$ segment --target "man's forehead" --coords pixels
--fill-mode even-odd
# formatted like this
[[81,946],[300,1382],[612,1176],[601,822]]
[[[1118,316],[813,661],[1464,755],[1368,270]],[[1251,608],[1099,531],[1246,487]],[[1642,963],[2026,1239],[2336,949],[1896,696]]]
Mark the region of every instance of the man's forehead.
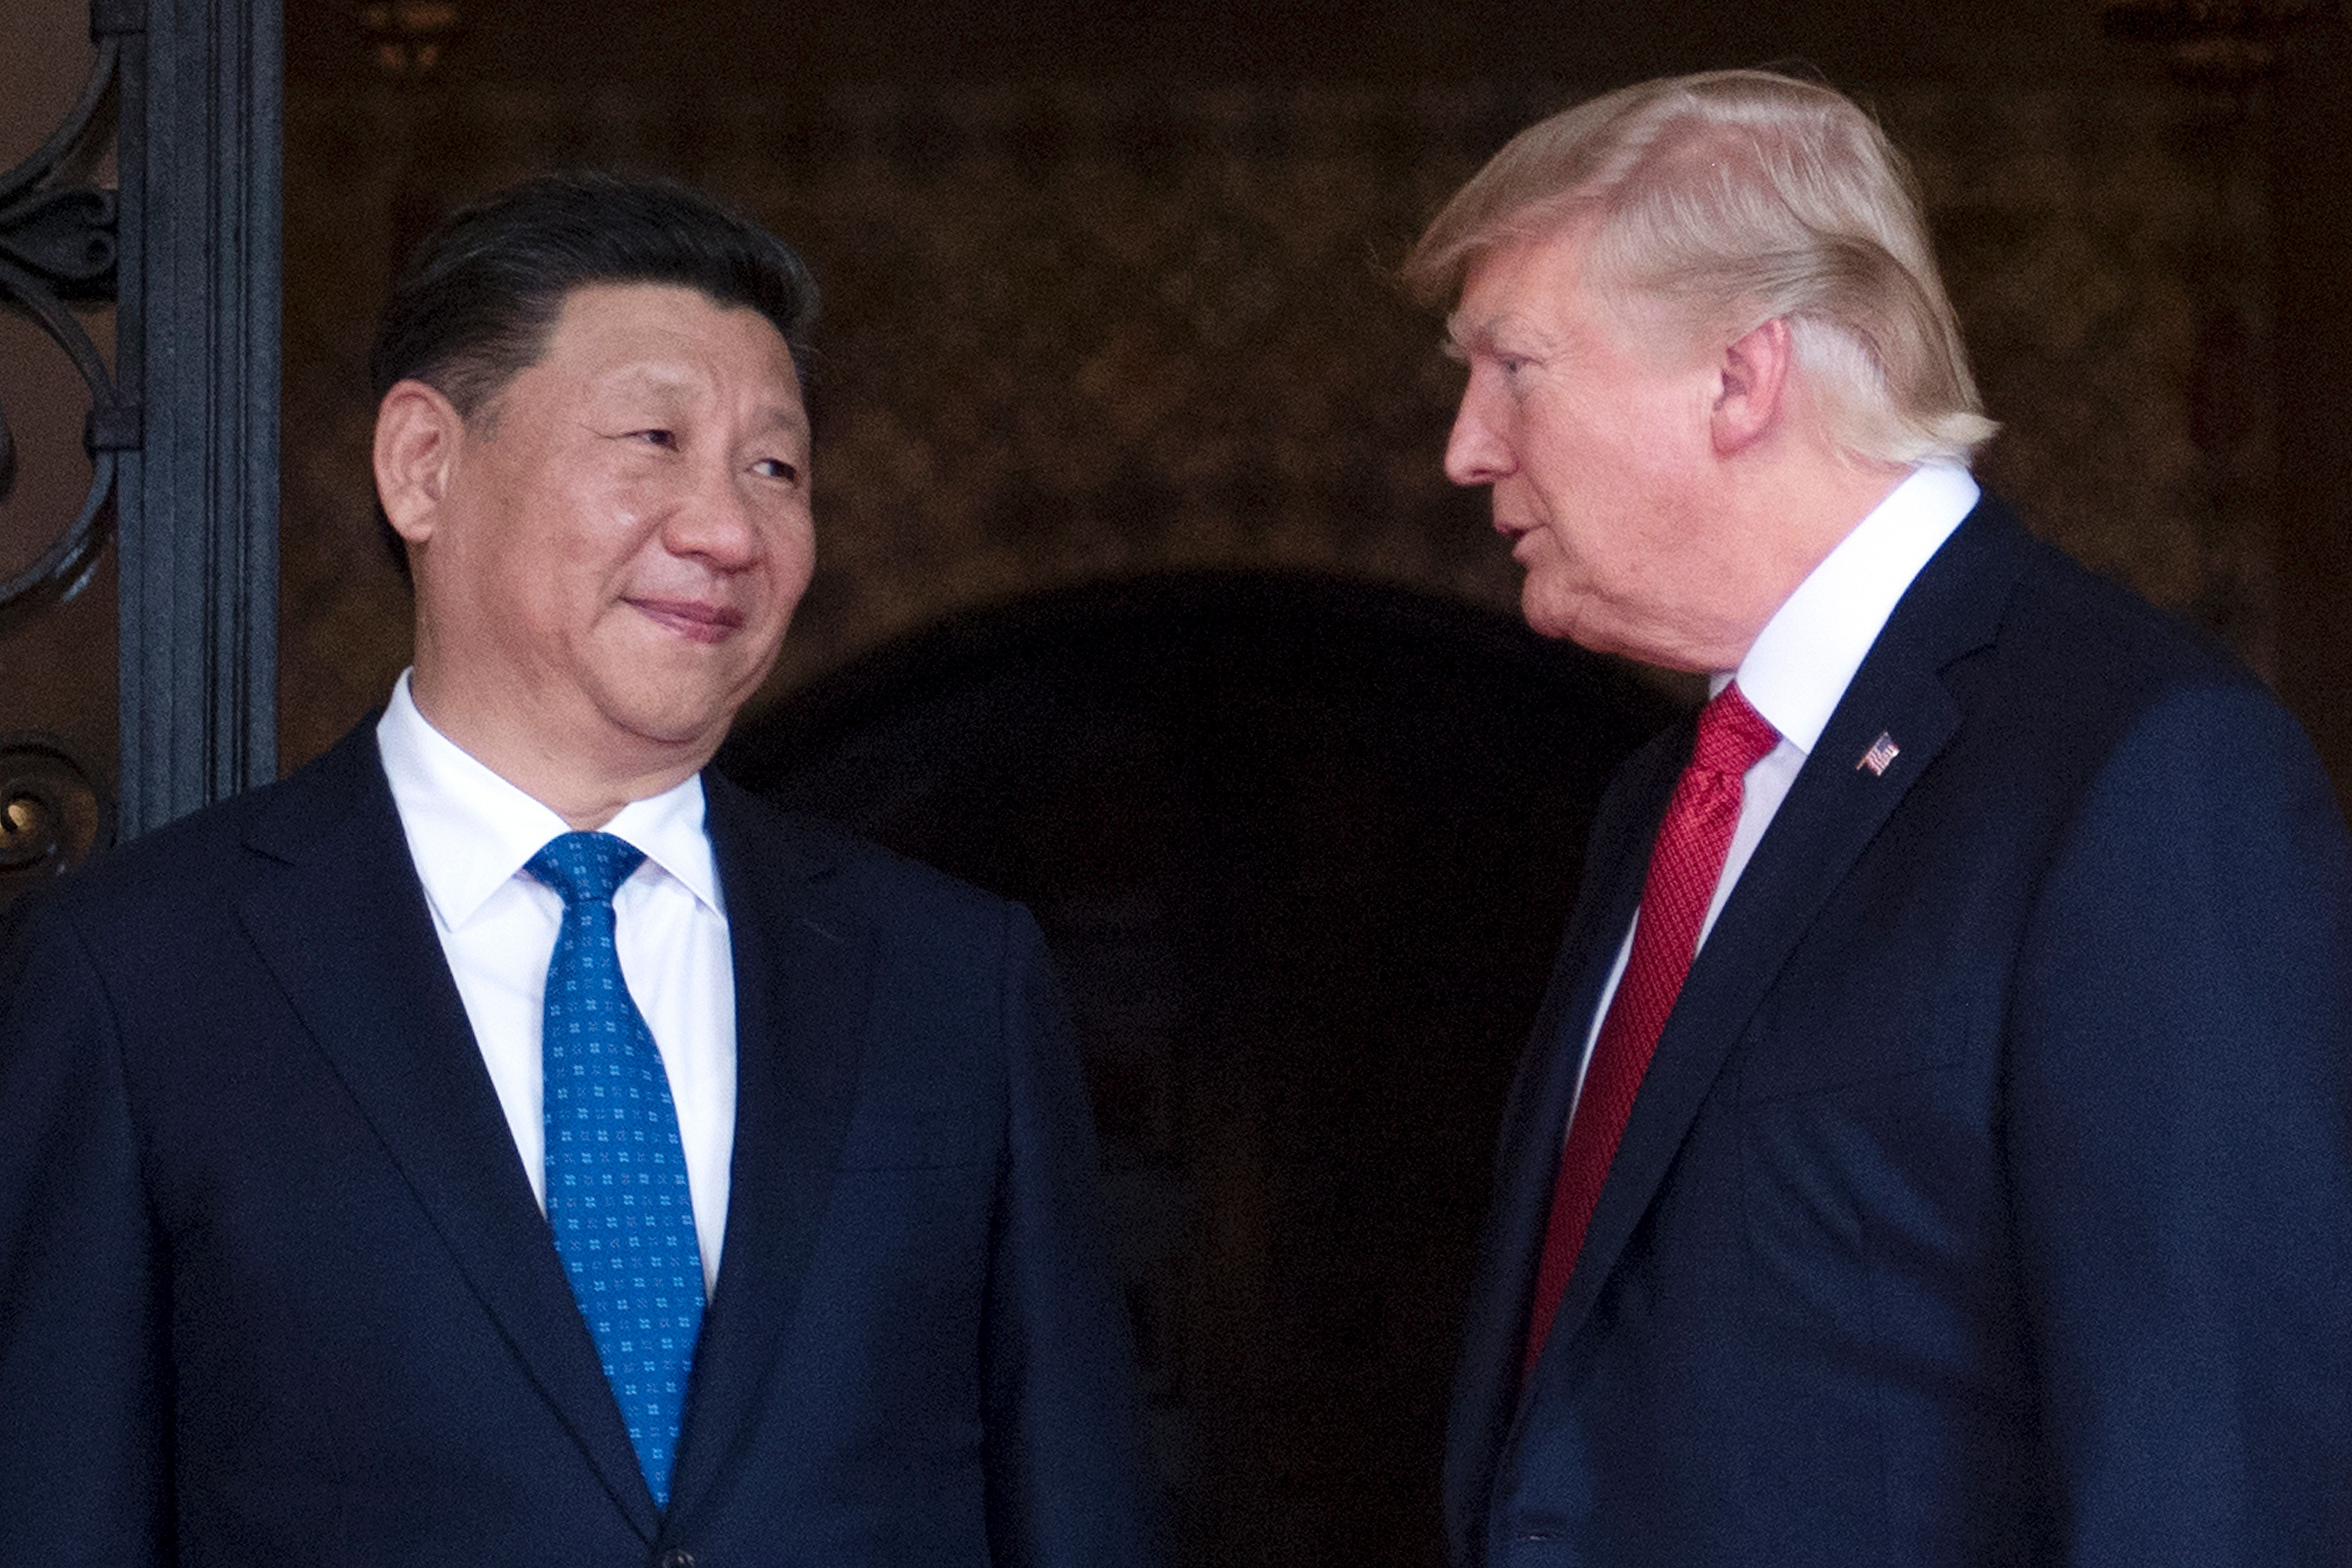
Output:
[[1465,300],[1446,319],[1446,335],[1451,347],[1460,352],[1474,353],[1492,348],[1497,340],[1524,328],[1523,311],[1508,307],[1490,309],[1490,302]]
[[[615,396],[638,398],[659,404],[682,404],[715,391],[708,373],[688,354],[630,358],[592,376],[594,390]],[[809,422],[798,393],[797,381],[787,359],[773,379],[773,395],[761,397],[751,410],[750,417],[761,426],[807,429]]]
[[1447,338],[1455,348],[1469,353],[1489,347],[1501,336],[1541,331],[1543,321],[1556,314],[1580,287],[1578,269],[1561,251],[1562,235],[1515,239],[1480,252],[1467,262],[1457,303],[1446,319]]
[[1676,354],[1695,341],[1693,328],[1657,292],[1624,282],[1594,259],[1595,232],[1590,221],[1574,221],[1490,247],[1466,264],[1457,305],[1446,319],[1447,353],[1459,356],[1498,352],[1547,353],[1590,344],[1597,336],[1620,346]]
[[696,343],[726,341],[743,347],[754,343],[783,363],[792,363],[790,347],[772,321],[753,307],[715,298],[687,284],[626,280],[588,282],[574,287],[564,296],[551,329],[551,342],[604,345],[616,359],[641,353],[650,359],[675,357],[659,352],[666,343],[677,351]]
[[796,366],[786,341],[766,316],[749,307],[712,299],[696,289],[669,284],[583,284],[568,295],[540,364],[583,385],[592,395],[677,403],[732,383],[739,392],[747,374],[758,405],[752,416],[768,426],[807,428]]

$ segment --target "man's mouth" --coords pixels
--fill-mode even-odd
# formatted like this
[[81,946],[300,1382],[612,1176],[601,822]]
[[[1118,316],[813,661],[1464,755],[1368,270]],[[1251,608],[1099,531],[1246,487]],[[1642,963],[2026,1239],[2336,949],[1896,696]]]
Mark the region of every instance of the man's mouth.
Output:
[[730,605],[688,599],[632,598],[627,601],[634,608],[677,635],[697,642],[716,643],[723,640],[743,625],[743,613]]

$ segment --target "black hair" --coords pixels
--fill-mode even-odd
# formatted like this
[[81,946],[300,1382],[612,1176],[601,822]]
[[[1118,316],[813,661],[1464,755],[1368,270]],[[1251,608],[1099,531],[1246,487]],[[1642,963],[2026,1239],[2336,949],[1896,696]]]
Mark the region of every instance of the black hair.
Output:
[[[464,419],[475,420],[515,375],[537,361],[570,293],[587,285],[617,283],[672,284],[697,289],[717,304],[756,310],[782,335],[805,393],[811,364],[809,335],[819,307],[817,289],[802,258],[784,242],[713,199],[677,182],[583,172],[539,176],[471,203],[449,216],[417,245],[393,285],[370,356],[371,390],[377,402],[402,379],[417,379],[445,395]],[[377,523],[404,575],[407,553],[378,501]]]

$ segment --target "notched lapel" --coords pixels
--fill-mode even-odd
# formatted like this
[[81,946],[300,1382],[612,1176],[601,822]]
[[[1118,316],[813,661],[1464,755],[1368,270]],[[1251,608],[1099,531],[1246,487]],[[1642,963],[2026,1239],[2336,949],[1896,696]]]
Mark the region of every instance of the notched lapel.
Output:
[[738,1034],[737,1114],[725,1237],[716,1292],[705,1320],[673,1487],[672,1512],[683,1520],[719,1478],[765,1401],[764,1386],[796,1309],[827,1211],[860,1081],[880,935],[860,913],[825,896],[826,858],[794,841],[785,822],[713,775],[706,775],[711,835],[727,904],[735,970]]
[[310,770],[288,781],[248,835],[248,847],[280,865],[240,899],[239,915],[262,960],[348,1090],[499,1331],[636,1529],[650,1542],[657,1521],[634,1449],[539,1210],[438,942],[375,751],[372,723],[364,723]]
[[[1519,1402],[1526,1316],[1541,1251],[1569,1109],[1579,1072],[1582,1036],[1640,898],[1655,826],[1692,745],[1693,725],[1687,721],[1658,736],[1627,763],[1596,815],[1586,873],[1505,1115],[1492,1216],[1482,1246],[1480,1271],[1465,1323],[1463,1364],[1449,1418],[1447,1489],[1451,1528],[1458,1538],[1480,1528],[1477,1515]],[[1456,1541],[1457,1552],[1468,1552],[1467,1537]]]
[[[1643,1079],[1585,1237],[1577,1268],[1547,1342],[1536,1376],[1568,1352],[1745,1027],[1796,947],[1865,848],[1958,728],[1962,711],[1940,675],[1951,663],[1990,641],[2023,565],[2029,537],[2006,510],[1987,501],[1962,524],[1907,591],[1852,681],[1695,960]],[[1877,749],[1882,735],[1896,744],[1882,769],[1855,765]]]

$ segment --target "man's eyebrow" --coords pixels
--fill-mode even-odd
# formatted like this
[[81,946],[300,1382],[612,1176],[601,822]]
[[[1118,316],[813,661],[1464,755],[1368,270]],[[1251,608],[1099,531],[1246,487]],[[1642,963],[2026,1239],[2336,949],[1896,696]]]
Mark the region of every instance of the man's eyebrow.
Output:
[[[600,378],[597,384],[604,391],[626,394],[645,394],[671,398],[692,394],[698,379],[693,372],[683,368],[640,363],[619,368]],[[762,433],[785,428],[806,437],[811,427],[804,408],[790,403],[779,402],[764,405],[759,412],[756,427]]]
[[805,436],[810,432],[811,425],[804,406],[794,403],[777,402],[761,405],[756,412],[754,428],[761,434],[781,429]]
[[1445,334],[1466,348],[1484,348],[1507,332],[1524,333],[1534,326],[1525,311],[1507,304],[1473,320],[1466,306],[1456,306],[1445,319]]
[[1516,356],[1547,357],[1565,351],[1558,334],[1526,317],[1507,310],[1470,324],[1457,313],[1447,319],[1445,335],[1441,346],[1447,357],[1459,360],[1507,353]]
[[594,384],[605,391],[676,394],[686,390],[693,378],[690,373],[683,369],[654,363],[637,363],[618,367],[594,379]]

